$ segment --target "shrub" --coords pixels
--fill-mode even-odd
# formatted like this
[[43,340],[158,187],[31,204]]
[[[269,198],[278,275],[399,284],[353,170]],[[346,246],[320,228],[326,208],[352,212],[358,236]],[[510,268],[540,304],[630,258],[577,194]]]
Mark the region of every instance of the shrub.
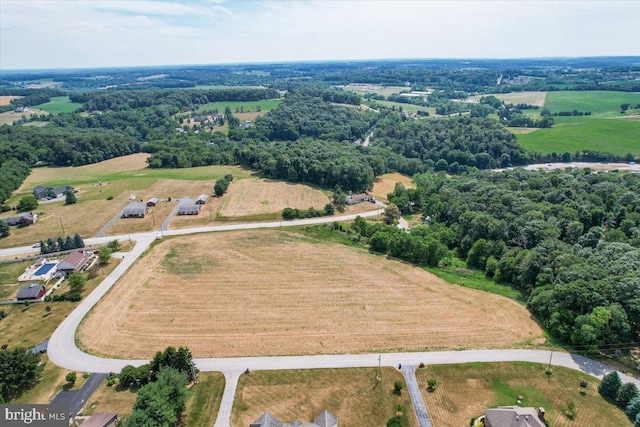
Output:
[[115,380],[110,378],[110,379],[107,380],[106,385],[109,387],[113,386],[115,384]]
[[635,397],[637,398],[632,399],[626,407],[625,410],[625,414],[630,418],[628,419],[634,420],[636,416],[640,413],[640,397]]
[[77,374],[75,372],[71,372],[66,375],[65,380],[66,380],[68,384],[73,385],[75,382],[77,378]]
[[113,200],[114,197],[113,196],[109,196],[108,195],[107,200]]
[[437,384],[437,379],[433,378],[429,378],[428,381],[428,386],[427,390],[430,392],[431,392],[435,391]]
[[399,395],[401,394],[401,391],[403,387],[403,383],[401,381],[397,380],[395,381],[394,382],[394,394]]

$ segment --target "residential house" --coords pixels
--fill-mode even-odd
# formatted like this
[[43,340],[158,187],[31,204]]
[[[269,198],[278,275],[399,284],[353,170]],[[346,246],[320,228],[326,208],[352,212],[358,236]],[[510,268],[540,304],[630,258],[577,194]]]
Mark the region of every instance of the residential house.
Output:
[[308,423],[295,420],[290,423],[284,423],[270,413],[266,412],[255,421],[248,426],[251,427],[338,427],[338,420],[336,416],[325,410],[315,418],[314,423]]
[[28,213],[24,212],[17,216],[11,217],[6,218],[2,220],[9,226],[24,226],[31,225],[36,223],[38,219],[38,215],[30,212]]
[[372,195],[365,194],[367,193],[363,193],[361,194],[351,195],[347,195],[346,198],[346,204],[351,205],[360,203],[365,201],[369,201],[375,204],[376,200]]
[[148,205],[143,202],[132,202],[123,209],[122,218],[143,218],[149,212]]
[[16,299],[20,301],[29,300],[36,300],[41,298],[45,295],[46,289],[43,285],[33,284],[29,284],[31,285],[24,286],[19,289]]
[[49,199],[64,196],[68,191],[75,192],[74,188],[68,185],[57,187],[49,187],[39,186],[35,187],[32,193],[37,200],[45,199]]
[[484,423],[485,427],[545,427],[544,419],[545,411],[541,406],[537,411],[532,407],[526,407],[522,408],[517,406],[500,406],[496,408],[485,409],[485,418]]
[[67,255],[57,266],[57,270],[62,272],[68,275],[72,273],[81,271],[86,268],[86,266],[90,264],[94,255],[92,252],[79,249],[72,252]]

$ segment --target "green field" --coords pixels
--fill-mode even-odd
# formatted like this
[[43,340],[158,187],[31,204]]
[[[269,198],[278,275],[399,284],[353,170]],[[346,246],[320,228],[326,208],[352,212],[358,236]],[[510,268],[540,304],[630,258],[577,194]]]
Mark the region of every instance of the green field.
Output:
[[554,117],[555,123],[554,127],[549,129],[540,129],[530,133],[516,135],[518,141],[525,149],[546,154],[554,152],[559,153],[567,152],[572,153],[584,150],[593,150],[623,156],[628,153],[633,153],[636,157],[640,156],[640,121],[605,118],[599,118],[591,116],[585,117]]
[[588,111],[597,116],[620,117],[620,105],[624,103],[629,103],[634,105],[640,103],[640,94],[628,92],[606,91],[558,91],[556,92],[548,92],[545,101],[545,107],[549,109],[552,113],[563,111],[571,111],[575,110],[584,112]]
[[68,96],[52,97],[51,101],[46,103],[35,106],[35,107],[43,110],[52,114],[74,112],[83,105],[81,103],[77,103],[71,102]]
[[221,113],[224,113],[226,107],[231,107],[232,112],[236,113],[236,108],[242,107],[245,112],[252,111],[256,111],[257,106],[260,106],[262,112],[266,112],[277,107],[281,101],[281,99],[268,99],[270,100],[248,101],[221,101],[208,103],[198,108],[197,112],[210,111],[216,109]]
[[376,100],[372,103],[379,104],[385,106],[391,107],[395,106],[397,109],[402,107],[404,111],[414,112],[420,111],[424,111],[429,112],[430,116],[435,115],[435,107],[424,107],[411,104],[401,103],[390,101],[380,101]]

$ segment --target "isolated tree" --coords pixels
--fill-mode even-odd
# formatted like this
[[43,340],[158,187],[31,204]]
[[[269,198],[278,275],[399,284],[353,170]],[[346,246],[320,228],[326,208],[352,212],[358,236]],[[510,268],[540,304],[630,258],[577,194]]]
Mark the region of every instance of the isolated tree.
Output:
[[76,372],[71,372],[66,375],[65,379],[69,385],[74,385],[77,378],[77,376]]
[[186,402],[189,396],[189,390],[185,387],[187,382],[185,375],[172,368],[165,367],[157,374],[157,381],[151,383],[141,388],[133,408],[133,412],[129,420],[128,426],[133,427],[142,426],[146,427],[155,426],[171,426],[178,425],[180,417],[186,408]]
[[10,232],[10,229],[6,222],[2,221],[0,221],[0,237],[5,237],[9,236]]
[[334,205],[330,203],[327,203],[324,208],[326,215],[330,215],[328,216],[334,215],[335,211]]
[[85,246],[83,239],[81,238],[79,234],[76,233],[74,237],[74,244],[75,248],[84,248]]
[[109,247],[105,246],[99,248],[98,258],[101,265],[106,265],[109,263],[112,252],[112,251]]
[[190,377],[192,373],[192,355],[187,347],[179,347],[177,351],[174,347],[171,346],[166,348],[163,352],[157,352],[154,356],[150,363],[150,368],[153,372],[152,379],[162,368],[167,367],[173,368]]
[[619,375],[616,371],[612,371],[604,376],[598,388],[598,392],[606,399],[612,402],[616,402],[618,398],[619,393],[622,383]]
[[40,353],[33,353],[22,347],[17,347],[12,350],[4,349],[0,351],[0,383],[0,395],[5,402],[14,398],[34,384],[38,378],[44,367],[40,362]]
[[65,203],[66,205],[75,204],[77,201],[76,195],[75,195],[74,191],[70,190],[65,193],[66,194],[65,199]]
[[22,212],[34,210],[38,205],[38,202],[34,195],[27,195],[23,197],[22,197],[19,202],[16,208],[18,210]]
[[87,276],[82,273],[76,272],[69,275],[68,279],[70,288],[72,292],[77,293],[82,291],[87,281]]
[[119,251],[122,247],[118,240],[114,240],[110,242],[109,242],[107,246],[110,249],[115,252],[115,251]]
[[394,204],[389,204],[385,209],[383,213],[383,221],[387,224],[391,225],[397,223],[398,219],[401,217],[401,213],[398,207]]
[[640,395],[639,391],[637,387],[634,383],[626,383],[621,386],[618,397],[617,404],[620,408],[624,410],[628,406],[631,401]]
[[333,195],[333,203],[336,207],[336,209],[340,212],[344,212],[346,204],[346,196],[340,186],[336,186]]
[[401,391],[403,387],[403,383],[401,381],[397,380],[395,381],[394,382],[394,394],[399,395],[401,394]]

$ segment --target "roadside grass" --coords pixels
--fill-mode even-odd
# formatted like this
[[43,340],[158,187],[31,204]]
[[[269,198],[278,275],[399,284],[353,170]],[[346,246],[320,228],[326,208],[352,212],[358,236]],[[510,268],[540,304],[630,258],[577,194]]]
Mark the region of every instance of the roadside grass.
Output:
[[607,91],[553,91],[547,93],[545,105],[551,112],[570,111],[576,110],[584,112],[589,111],[594,115],[600,116],[604,115],[616,117],[620,117],[620,104],[627,103],[634,105],[640,103],[640,94],[631,92]]
[[[566,368],[554,366],[552,375],[548,378],[545,374],[546,365],[522,362],[504,362],[500,363],[476,363],[445,365],[430,365],[423,369],[417,369],[416,376],[433,423],[441,427],[456,427],[468,424],[471,418],[484,414],[484,409],[501,405],[518,405],[524,407],[544,407],[550,425],[558,427],[588,427],[606,421],[606,425],[612,427],[631,427],[630,423],[622,411],[602,398],[597,391],[599,380],[584,373]],[[427,392],[427,383],[429,378],[435,378],[438,384],[434,392]],[[568,407],[572,401],[575,406],[575,419],[570,421]],[[587,382],[587,386],[584,390],[580,386],[581,381]]]
[[118,387],[117,383],[111,386],[107,386],[107,380],[104,380],[98,387],[82,409],[81,412],[82,415],[89,416],[101,412],[116,412],[122,420],[129,417],[133,411],[133,405],[137,398],[137,393],[140,387],[135,386],[130,388]]
[[244,112],[256,112],[258,106],[262,112],[266,112],[276,108],[282,100],[280,99],[264,99],[266,100],[250,101],[221,101],[208,103],[198,108],[197,112],[209,111],[217,109],[220,114],[224,114],[226,107],[231,109],[232,113],[236,114],[236,109],[242,108]]
[[183,422],[185,427],[191,427],[210,426],[214,425],[220,406],[225,385],[225,380],[224,375],[218,372],[202,372],[198,374],[198,383],[192,386],[192,394],[187,404],[186,415]]
[[83,104],[79,103],[71,102],[68,96],[61,96],[57,97],[52,97],[50,101],[46,103],[35,106],[35,108],[38,108],[52,114],[73,112],[80,108]]
[[567,152],[572,153],[584,150],[594,150],[623,156],[629,152],[640,157],[640,122],[636,121],[589,117],[554,117],[555,125],[548,129],[540,129],[534,132],[517,135],[517,140],[525,149],[546,154],[554,152],[559,153]]
[[[21,304],[1,306],[7,316],[0,321],[0,331],[1,343],[14,347],[18,346],[30,348],[48,339],[61,322],[73,311],[80,302],[61,301],[63,302],[52,302],[32,303],[27,307]],[[87,297],[103,279],[107,275],[117,266],[118,261],[114,259],[105,267],[95,266],[96,277],[88,280],[82,293],[83,297]],[[68,290],[68,283],[63,282],[58,290],[51,295],[60,294]],[[50,312],[45,311],[47,306],[51,308]]]
[[[343,426],[375,426],[386,425],[387,420],[395,415],[398,410],[398,404],[402,405],[402,427],[414,427],[418,425],[402,374],[394,368],[386,367],[382,369],[380,384],[376,382],[377,368],[347,369],[325,369],[270,371],[256,371],[240,376],[231,418],[231,426],[236,427],[243,427],[249,424],[268,411],[284,422],[291,422],[296,419],[306,422],[311,421],[325,409],[337,416]],[[394,381],[400,381],[404,386],[400,396],[393,393]]]

